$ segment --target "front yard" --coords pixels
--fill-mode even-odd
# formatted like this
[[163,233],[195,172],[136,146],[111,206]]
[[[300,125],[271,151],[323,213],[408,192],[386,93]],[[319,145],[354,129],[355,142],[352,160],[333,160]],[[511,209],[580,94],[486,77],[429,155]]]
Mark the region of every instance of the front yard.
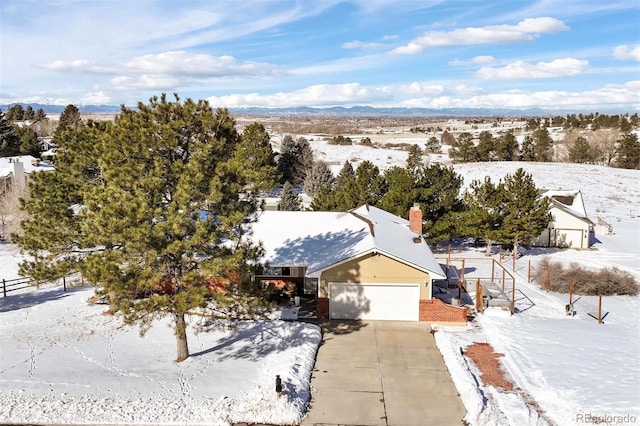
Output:
[[[210,329],[201,318],[191,317],[189,331],[190,359],[175,364],[175,339],[169,320],[158,320],[143,338],[137,327],[123,326],[119,318],[106,314],[106,306],[87,304],[94,291],[90,288],[73,288],[65,293],[60,286],[40,290],[32,289],[0,299],[0,420],[11,423],[96,423],[105,424],[142,423],[165,424],[229,424],[234,422],[263,423],[298,423],[304,416],[309,398],[309,381],[321,335],[318,326],[298,322],[264,321],[241,322],[233,329],[218,327]],[[276,399],[275,376],[280,374],[284,387],[281,399]]]

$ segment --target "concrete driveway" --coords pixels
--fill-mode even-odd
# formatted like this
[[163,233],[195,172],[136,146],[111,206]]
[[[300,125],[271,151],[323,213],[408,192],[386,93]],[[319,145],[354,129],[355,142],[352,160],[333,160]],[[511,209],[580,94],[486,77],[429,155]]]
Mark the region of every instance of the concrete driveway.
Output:
[[309,412],[301,425],[460,425],[466,412],[427,324],[421,323],[377,321],[364,322],[356,321],[331,321],[323,325],[323,342],[320,346],[311,382],[312,398]]

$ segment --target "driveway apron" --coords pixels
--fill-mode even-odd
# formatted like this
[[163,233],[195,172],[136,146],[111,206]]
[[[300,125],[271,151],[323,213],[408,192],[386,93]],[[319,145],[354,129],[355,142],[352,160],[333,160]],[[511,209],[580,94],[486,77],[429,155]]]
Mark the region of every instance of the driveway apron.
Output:
[[357,321],[332,321],[323,324],[323,342],[319,349],[311,381],[312,399],[307,417],[303,421],[301,425],[461,425],[466,412],[427,324],[421,323],[378,321],[363,322]]

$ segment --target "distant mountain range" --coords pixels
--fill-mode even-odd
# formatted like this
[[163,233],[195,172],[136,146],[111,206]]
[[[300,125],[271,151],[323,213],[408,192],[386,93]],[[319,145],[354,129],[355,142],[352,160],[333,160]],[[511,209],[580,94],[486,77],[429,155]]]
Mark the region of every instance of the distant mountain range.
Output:
[[[281,116],[375,116],[418,117],[422,116],[429,117],[454,117],[533,116],[552,116],[596,112],[581,110],[547,110],[539,108],[518,109],[504,108],[416,108],[359,106],[343,107],[302,107],[268,108],[255,107],[241,108],[228,108],[234,114]],[[114,105],[76,105],[81,113],[104,114],[111,114],[120,112],[120,106]],[[23,106],[31,105],[34,110],[41,108],[48,114],[58,114],[64,111],[66,106],[34,103],[22,103]],[[4,112],[11,106],[16,104],[5,104],[0,106],[0,110]],[[612,113],[616,114],[625,113],[625,111],[609,111],[597,110],[601,113]]]

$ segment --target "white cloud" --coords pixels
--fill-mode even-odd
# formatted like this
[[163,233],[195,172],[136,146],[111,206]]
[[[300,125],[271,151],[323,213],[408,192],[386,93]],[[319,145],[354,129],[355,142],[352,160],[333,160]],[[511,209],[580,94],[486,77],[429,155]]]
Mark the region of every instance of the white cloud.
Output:
[[134,90],[161,90],[176,89],[182,86],[181,80],[175,77],[164,74],[143,74],[131,77],[129,76],[121,76],[115,77],[110,80],[111,87],[115,90],[127,91]]
[[406,100],[399,103],[400,106],[411,107],[438,108],[531,108],[535,107],[549,109],[577,108],[600,109],[610,107],[640,109],[640,103],[636,94],[640,91],[640,81],[631,81],[623,84],[610,84],[598,89],[578,92],[562,91],[544,91],[530,92],[519,90],[512,90],[496,93],[490,93],[468,97],[445,96],[434,98],[415,98]]
[[516,25],[500,25],[480,27],[470,27],[448,31],[437,31],[427,32],[422,36],[413,40],[404,46],[398,47],[391,52],[401,54],[416,54],[429,47],[437,47],[459,45],[470,45],[527,42],[532,41],[541,34],[552,34],[570,29],[562,21],[548,17],[524,19]]
[[583,73],[587,68],[589,64],[587,60],[580,60],[573,58],[564,58],[562,59],[556,59],[550,62],[539,62],[535,64],[531,64],[521,61],[517,61],[502,67],[483,67],[476,72],[477,77],[483,79],[515,79],[538,78],[550,78],[574,76]]
[[346,42],[342,44],[342,47],[346,49],[364,49],[380,47],[382,45],[381,43],[373,42],[365,42],[357,40],[355,40],[350,42]]
[[207,99],[211,104],[227,107],[248,107],[252,106],[269,107],[321,106],[371,104],[392,99],[392,95],[385,88],[367,87],[354,82],[334,85],[314,85],[290,92],[281,92],[270,95],[262,95],[257,93],[245,94],[238,94],[216,97],[211,97]]
[[389,89],[391,91],[402,94],[413,95],[433,96],[437,96],[442,95],[445,91],[444,85],[440,84],[426,84],[415,82],[405,85],[399,85]]
[[80,100],[80,104],[89,105],[101,105],[108,104],[112,102],[112,98],[107,94],[103,91],[95,91],[97,92],[86,93]]
[[449,62],[449,65],[455,66],[474,65],[482,65],[494,63],[497,61],[493,56],[489,55],[481,55],[473,58],[469,60],[463,60],[455,59]]
[[622,45],[615,47],[613,54],[614,57],[619,60],[631,60],[640,61],[640,44],[635,45]]
[[36,65],[40,68],[60,72],[96,73],[113,74],[165,74],[203,77],[208,78],[273,75],[279,73],[278,67],[270,64],[248,61],[240,62],[232,56],[227,55],[219,56],[213,56],[205,54],[195,54],[183,51],[169,51],[156,54],[151,54],[135,57],[123,64],[103,64],[82,59],[80,60],[65,61],[57,60],[52,62]]

